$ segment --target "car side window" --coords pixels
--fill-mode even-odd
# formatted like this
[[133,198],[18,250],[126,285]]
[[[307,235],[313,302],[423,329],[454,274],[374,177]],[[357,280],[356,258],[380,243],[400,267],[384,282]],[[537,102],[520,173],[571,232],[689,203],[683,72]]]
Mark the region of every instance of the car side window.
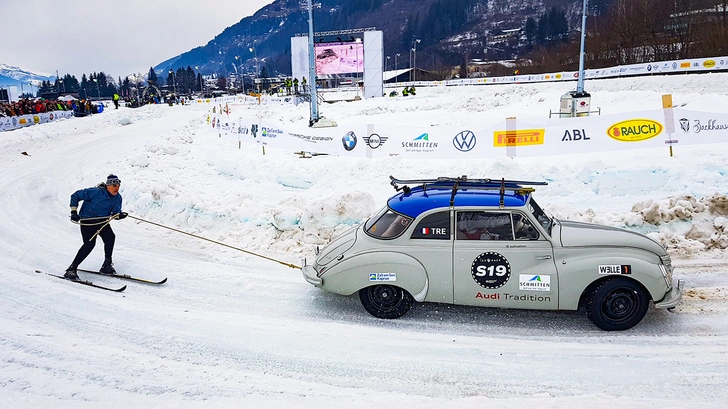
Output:
[[366,228],[366,232],[370,235],[378,238],[389,239],[397,237],[405,231],[412,221],[412,218],[396,213],[390,210],[389,210]]
[[441,212],[433,213],[423,218],[421,222],[415,228],[411,236],[412,239],[431,239],[450,240],[450,211],[443,211]]
[[515,240],[538,240],[540,236],[537,229],[534,228],[530,220],[524,215],[520,213],[513,213],[513,219],[515,235]]
[[506,212],[491,212],[472,211],[468,212],[457,212],[457,240],[513,240],[513,227],[510,213]]

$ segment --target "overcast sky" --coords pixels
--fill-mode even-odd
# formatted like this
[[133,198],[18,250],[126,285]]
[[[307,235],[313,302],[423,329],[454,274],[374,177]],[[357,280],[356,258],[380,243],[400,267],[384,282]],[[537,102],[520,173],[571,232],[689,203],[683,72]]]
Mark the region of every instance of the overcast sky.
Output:
[[199,0],[0,0],[0,62],[27,70],[55,74],[57,69],[61,76],[68,72],[79,79],[83,73],[104,72],[116,78],[137,72],[145,73],[153,66],[167,59],[206,44],[226,28],[253,14],[274,0],[226,0],[213,2]]

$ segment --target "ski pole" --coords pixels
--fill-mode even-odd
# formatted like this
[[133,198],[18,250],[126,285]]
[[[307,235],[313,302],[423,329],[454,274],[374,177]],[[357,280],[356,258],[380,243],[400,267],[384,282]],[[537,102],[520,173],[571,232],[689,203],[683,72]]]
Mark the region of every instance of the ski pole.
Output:
[[199,236],[180,230],[160,224],[139,218],[128,214],[127,217],[140,221],[171,230],[180,233],[188,235],[199,239],[204,240],[220,245],[236,250],[271,261],[296,269],[300,269],[302,267],[289,263],[288,263],[268,257],[236,247],[220,242]]

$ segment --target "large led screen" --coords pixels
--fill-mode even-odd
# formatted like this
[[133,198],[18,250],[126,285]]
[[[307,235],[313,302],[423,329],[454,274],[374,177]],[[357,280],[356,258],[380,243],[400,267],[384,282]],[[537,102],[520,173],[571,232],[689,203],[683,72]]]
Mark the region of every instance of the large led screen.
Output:
[[364,48],[362,42],[338,42],[336,43],[324,43],[315,44],[315,62],[317,74],[342,74],[359,72],[363,72],[364,62]]

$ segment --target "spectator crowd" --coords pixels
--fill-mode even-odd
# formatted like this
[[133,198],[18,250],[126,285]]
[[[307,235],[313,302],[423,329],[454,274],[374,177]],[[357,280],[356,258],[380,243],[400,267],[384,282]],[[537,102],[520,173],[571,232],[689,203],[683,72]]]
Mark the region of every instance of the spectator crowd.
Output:
[[22,99],[16,102],[4,103],[0,101],[0,116],[6,117],[37,114],[46,112],[59,111],[73,111],[75,116],[84,116],[88,114],[97,113],[98,109],[96,104],[92,104],[90,101],[78,100],[65,101],[59,100],[50,100],[39,98],[37,99]]

